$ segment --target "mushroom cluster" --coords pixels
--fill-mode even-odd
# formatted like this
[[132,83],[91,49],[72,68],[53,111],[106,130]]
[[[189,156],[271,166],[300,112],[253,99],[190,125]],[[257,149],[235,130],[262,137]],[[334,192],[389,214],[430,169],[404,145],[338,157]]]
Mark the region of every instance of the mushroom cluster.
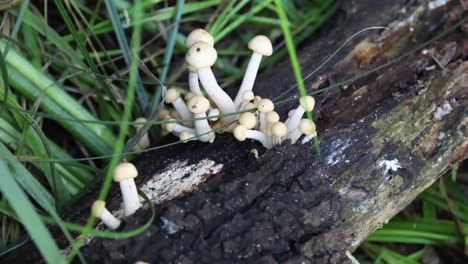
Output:
[[282,143],[285,139],[290,139],[292,144],[295,144],[302,135],[305,135],[302,144],[308,142],[317,135],[315,125],[311,120],[302,118],[306,111],[312,111],[315,104],[314,98],[310,96],[301,97],[299,106],[289,112],[289,117],[284,123],[280,121],[280,117],[278,113],[274,111],[274,105],[272,101],[268,99],[256,96],[254,104],[256,108],[256,112],[245,112],[240,115],[238,120],[238,124],[233,131],[234,136],[237,140],[242,141],[249,139],[257,140],[266,148],[271,148]]
[[[159,119],[165,121],[162,132],[164,134],[172,133],[182,141],[197,140],[204,142],[213,142],[216,136],[214,132],[232,132],[239,141],[250,139],[258,140],[265,147],[270,148],[281,143],[288,138],[295,144],[301,136],[305,135],[302,143],[308,142],[316,135],[314,122],[303,118],[305,112],[313,110],[315,103],[314,98],[310,96],[305,96],[300,99],[298,108],[291,111],[288,118],[284,123],[280,121],[280,117],[274,110],[274,105],[271,100],[257,96],[252,91],[259,67],[263,57],[272,55],[273,49],[271,41],[265,36],[259,34],[249,41],[248,48],[253,52],[248,63],[244,77],[234,100],[220,87],[211,69],[217,59],[217,52],[214,46],[214,39],[209,33],[202,29],[195,29],[187,37],[185,43],[188,50],[185,57],[187,63],[189,90],[181,94],[182,90],[172,86],[164,92],[164,101],[167,106],[162,106],[159,110]],[[146,134],[134,149],[143,149],[148,146]]]
[[[271,56],[273,49],[270,40],[265,36],[260,35],[255,37],[249,42],[248,46],[253,52],[240,88],[234,100],[220,87],[211,69],[217,59],[217,52],[214,46],[214,39],[209,33],[202,29],[194,29],[187,37],[185,43],[188,50],[185,58],[189,75],[189,90],[183,99],[178,89],[174,87],[169,88],[164,95],[165,104],[171,104],[176,113],[172,114],[166,108],[160,109],[159,117],[167,122],[163,127],[164,131],[169,132],[179,137],[181,141],[196,140],[204,142],[213,142],[215,138],[214,129],[224,127],[223,131],[232,131],[239,116],[234,113],[256,108],[253,103],[254,95],[252,91],[257,73],[263,56]],[[176,121],[180,118],[181,122]]]

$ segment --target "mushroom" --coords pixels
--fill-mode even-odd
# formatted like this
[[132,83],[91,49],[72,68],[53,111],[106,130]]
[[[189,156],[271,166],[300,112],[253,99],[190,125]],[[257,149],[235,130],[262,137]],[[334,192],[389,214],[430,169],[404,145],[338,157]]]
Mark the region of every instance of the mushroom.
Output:
[[276,122],[271,126],[270,131],[272,136],[272,140],[271,145],[273,146],[281,144],[282,140],[282,138],[286,136],[288,132],[285,124],[281,122]]
[[286,122],[286,126],[287,126],[289,132],[293,131],[299,124],[299,123],[302,118],[302,117],[306,111],[308,112],[312,111],[315,105],[315,99],[311,96],[304,96],[306,97],[301,97],[299,101],[300,103],[299,105],[294,112],[288,119]]
[[215,138],[215,134],[212,130],[206,118],[206,112],[210,108],[209,100],[204,97],[199,95],[194,95],[188,102],[188,106],[189,110],[193,113],[195,118],[196,118],[195,123],[195,131],[200,141],[204,142],[208,142],[212,143]]
[[139,199],[135,182],[134,183],[134,178],[138,176],[138,172],[135,166],[131,163],[127,162],[123,162],[118,165],[115,169],[113,177],[113,181],[119,182],[123,200],[124,214],[125,216],[129,216],[139,209],[141,205]]
[[189,71],[189,88],[191,92],[198,95],[202,95],[202,93],[199,83],[197,71],[193,66],[189,65],[187,67]]
[[182,122],[187,126],[191,124],[191,122],[186,120],[188,120],[192,119],[192,115],[185,104],[183,100],[181,99],[179,91],[175,88],[171,88],[166,91],[165,98],[165,102],[169,104],[172,104],[181,118],[187,121]]
[[245,91],[252,90],[262,57],[263,56],[268,56],[272,55],[273,50],[271,42],[266,36],[262,35],[258,35],[253,38],[248,44],[248,48],[252,50],[253,52],[249,62],[241,85],[234,101],[235,106],[238,107],[242,102],[242,97]]
[[307,119],[301,119],[298,126],[289,134],[288,138],[290,138],[292,144],[295,144],[302,134],[305,134],[306,136],[307,137],[314,134],[316,129],[315,125],[311,120]]
[[267,132],[267,126],[265,118],[266,113],[268,113],[274,110],[274,106],[273,102],[269,99],[265,99],[267,98],[260,100],[257,105],[257,108],[260,113],[259,115],[260,131],[261,131],[265,133]]
[[244,109],[245,105],[249,104],[253,99],[254,101],[255,96],[253,92],[251,91],[246,91],[243,95],[242,97],[243,101],[241,102],[239,106],[236,106],[238,110],[242,111]]
[[266,135],[262,132],[255,130],[250,130],[245,127],[241,125],[237,125],[233,131],[233,134],[236,139],[240,141],[245,141],[247,138],[256,140],[260,142],[265,148],[271,148],[270,144],[268,142]]
[[113,230],[117,229],[120,225],[122,221],[119,220],[108,211],[105,207],[105,202],[100,200],[96,200],[92,205],[91,210],[91,214],[100,219],[103,223],[105,225],[110,229]]
[[[210,67],[214,64],[217,58],[216,50],[209,44],[204,42],[196,42],[189,49],[185,57],[188,64],[193,66],[197,71],[200,81],[209,97],[212,99],[222,114],[234,113],[236,110],[234,103],[227,93],[220,88]],[[236,118],[235,114],[221,118],[227,123],[233,122]]]
[[[135,145],[134,149],[137,150],[143,150],[149,147],[150,146],[150,142],[149,138],[148,133],[145,133],[141,138],[139,142]],[[147,119],[143,117],[142,117],[135,119],[134,122],[141,123],[146,123],[147,121]],[[135,127],[137,132],[142,128],[143,124],[135,124],[134,127]]]

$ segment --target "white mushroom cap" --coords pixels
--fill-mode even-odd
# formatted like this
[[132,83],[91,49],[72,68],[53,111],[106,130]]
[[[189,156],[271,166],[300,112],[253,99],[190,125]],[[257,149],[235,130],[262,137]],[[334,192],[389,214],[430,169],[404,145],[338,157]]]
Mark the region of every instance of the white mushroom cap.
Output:
[[251,129],[255,127],[257,120],[256,115],[250,112],[244,112],[239,116],[239,120],[238,120],[240,125],[246,127],[247,129]]
[[188,102],[188,107],[191,112],[195,114],[199,114],[204,113],[209,110],[210,105],[209,100],[204,97],[199,95],[194,95]]
[[286,135],[288,131],[286,126],[285,124],[281,122],[276,122],[278,123],[273,124],[270,129],[272,135],[278,137],[282,137]]
[[254,96],[254,101],[257,103],[262,100],[262,97],[257,95],[258,96]]
[[273,124],[279,122],[280,118],[277,112],[273,111],[270,112],[265,115],[265,121],[268,123]]
[[175,129],[177,124],[176,125],[176,120],[171,118],[165,118],[165,121],[173,121],[171,122],[170,122],[162,124],[162,126],[166,131],[171,132]]
[[140,123],[146,123],[147,121],[147,119],[143,117],[140,117],[136,119],[133,121],[141,124],[134,124],[134,126],[137,130],[141,128],[142,126],[143,128],[143,124]]
[[273,102],[269,99],[266,99],[266,98],[259,101],[257,107],[258,111],[263,112],[261,113],[266,113],[270,112],[274,110],[274,106]]
[[241,125],[240,125],[236,127],[233,132],[234,137],[239,141],[245,141],[247,136],[247,128]]
[[243,109],[240,110],[247,110],[256,108],[255,104],[251,103],[247,103],[243,108]]
[[217,57],[217,53],[215,49],[207,43],[203,42],[195,42],[189,49],[185,57],[187,63],[196,69],[197,71],[201,69],[211,67],[216,61]]
[[180,98],[180,92],[175,88],[168,88],[165,95],[165,102],[169,104],[173,103],[173,102],[179,98]]
[[299,101],[301,106],[305,109],[305,111],[309,112],[313,110],[315,105],[315,99],[311,96],[304,96],[306,97],[301,97]]
[[268,37],[267,37],[263,35],[258,35],[248,42],[248,48],[264,56],[268,56],[272,55],[273,49],[272,44]]
[[249,90],[249,91],[244,92],[243,95],[243,100],[248,101],[250,101],[254,99],[255,97],[254,93],[253,92]]
[[214,46],[214,38],[206,31],[202,29],[195,29],[188,35],[185,41],[185,45],[188,49],[189,48],[192,46],[197,42],[204,42],[212,46]]
[[293,109],[288,112],[288,117],[289,117],[293,116],[296,110],[297,109]]
[[135,166],[131,163],[127,162],[123,162],[116,166],[114,173],[113,178],[114,181],[119,182],[129,179],[134,178],[138,176],[138,172]]
[[314,123],[311,120],[307,119],[301,119],[301,120],[298,127],[301,132],[306,135],[310,135],[316,132],[316,127]]
[[105,205],[106,205],[105,201],[100,200],[96,200],[92,205],[91,210],[91,214],[95,216],[96,217],[100,217],[103,213],[105,209],[106,211]]

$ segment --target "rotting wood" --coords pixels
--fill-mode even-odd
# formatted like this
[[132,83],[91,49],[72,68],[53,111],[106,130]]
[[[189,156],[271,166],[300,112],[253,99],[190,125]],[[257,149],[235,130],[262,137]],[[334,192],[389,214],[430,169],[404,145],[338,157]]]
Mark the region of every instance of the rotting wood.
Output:
[[[258,145],[235,142],[230,135],[219,136],[213,144],[190,143],[143,155],[136,163],[141,173],[140,185],[145,183],[154,174],[163,170],[173,162],[187,161],[192,164],[206,158],[222,165],[223,169],[189,194],[159,206],[157,222],[142,235],[132,239],[113,241],[98,239],[83,251],[91,262],[132,262],[139,260],[158,262],[204,263],[234,262],[277,263],[315,262],[320,263],[349,261],[346,251],[355,249],[364,238],[398,212],[454,164],[466,158],[468,151],[468,72],[466,32],[456,31],[441,40],[406,58],[399,63],[349,84],[346,89],[337,89],[317,96],[317,108],[313,115],[318,119],[322,156],[318,157],[311,146],[284,144],[264,153]],[[309,71],[318,64],[320,51],[336,47],[352,34],[367,26],[390,26],[387,31],[372,34],[364,40],[354,41],[341,57],[320,72],[327,80],[314,88],[326,86],[381,64],[400,55],[402,51],[429,39],[450,26],[466,13],[457,1],[447,1],[446,6],[429,9],[431,1],[413,1],[411,6],[397,6],[401,1],[367,1],[346,1],[335,25],[330,25],[331,30],[301,52],[302,66]],[[279,94],[294,81],[286,66],[262,77],[256,90],[271,97]],[[142,210],[128,219],[124,230],[130,230],[144,223],[149,216],[148,210]],[[259,148],[261,156],[257,161],[248,151],[253,147]],[[441,70],[432,57],[448,59]],[[295,104],[280,105],[283,114]],[[118,193],[111,202],[116,206],[120,203]],[[387,12],[375,12],[377,7]],[[429,25],[430,30],[421,25]],[[169,157],[161,157],[162,152]],[[341,32],[342,36],[334,39]]]

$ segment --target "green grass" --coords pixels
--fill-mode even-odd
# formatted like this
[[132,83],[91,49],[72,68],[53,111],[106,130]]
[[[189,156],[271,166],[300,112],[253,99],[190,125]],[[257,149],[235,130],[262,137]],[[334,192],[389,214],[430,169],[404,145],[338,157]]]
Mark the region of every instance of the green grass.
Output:
[[[63,208],[70,207],[98,183],[100,192],[96,199],[106,200],[112,181],[113,168],[123,159],[133,159],[137,153],[132,148],[147,131],[151,132],[153,142],[158,142],[152,149],[161,149],[181,142],[167,143],[160,139],[157,127],[165,121],[153,120],[137,132],[132,128],[133,120],[140,116],[153,117],[160,102],[163,89],[175,84],[185,90],[188,86],[184,62],[185,51],[184,38],[192,29],[200,27],[209,31],[215,38],[219,57],[213,69],[222,87],[238,87],[251,54],[246,43],[257,34],[267,35],[275,45],[275,54],[262,62],[261,70],[270,70],[281,60],[289,59],[296,78],[298,93],[303,96],[307,93],[303,81],[312,75],[303,77],[296,53],[296,47],[309,38],[336,11],[336,0],[307,0],[282,1],[278,0],[231,0],[175,1],[147,0],[132,1],[120,0],[99,0],[87,6],[77,0],[55,1],[26,1],[3,12],[10,17],[2,31],[9,34],[0,36],[0,75],[0,172],[2,179],[0,186],[0,251],[14,248],[24,242],[28,235],[36,243],[43,257],[48,263],[72,262],[77,255],[83,263],[79,249],[87,235],[118,239],[137,235],[150,226],[154,216],[144,225],[130,232],[99,231],[93,228],[96,219],[90,216],[85,226],[63,221],[60,217]],[[385,248],[387,243],[404,241],[422,245],[445,244],[453,245],[461,239],[454,230],[454,223],[437,217],[441,211],[449,211],[466,223],[467,209],[463,194],[452,181],[446,183],[456,207],[452,212],[438,190],[432,188],[420,196],[422,207],[422,219],[397,219],[371,236],[362,249],[368,257],[389,262],[402,259],[410,264],[419,259],[422,249],[409,256]],[[72,252],[65,260],[59,253],[57,244],[48,228],[54,224],[73,246]],[[314,93],[324,92],[391,65],[395,61]],[[296,99],[277,97],[275,103],[280,104]],[[70,231],[81,235],[77,241],[72,241]],[[432,222],[444,228],[436,230],[430,228]],[[130,24],[124,24],[125,12],[129,14]],[[338,51],[326,51],[334,56]],[[416,223],[417,227],[408,226]]]

